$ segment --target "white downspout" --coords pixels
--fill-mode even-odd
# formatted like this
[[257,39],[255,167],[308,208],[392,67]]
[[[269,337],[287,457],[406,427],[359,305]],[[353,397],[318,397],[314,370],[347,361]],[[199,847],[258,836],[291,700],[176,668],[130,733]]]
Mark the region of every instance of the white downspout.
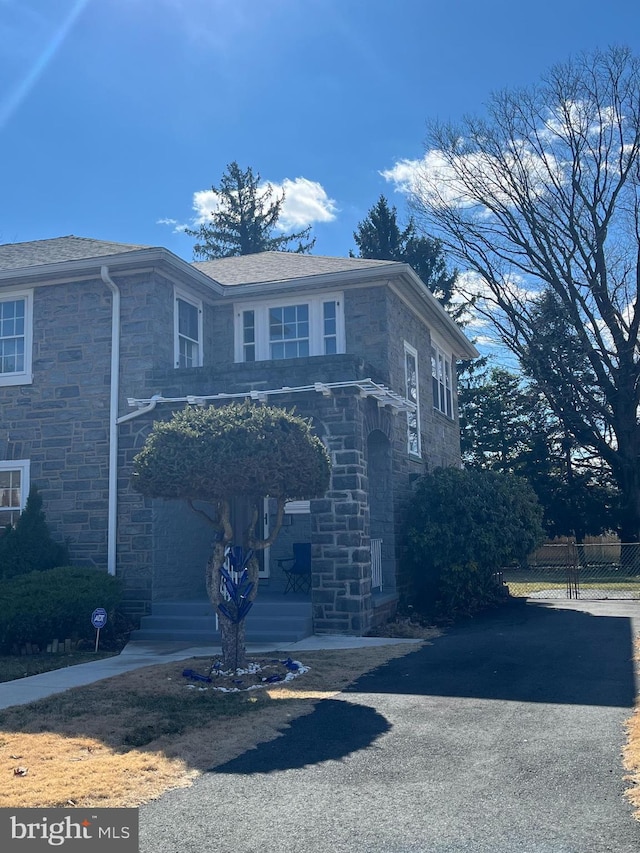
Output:
[[100,272],[102,280],[112,293],[111,354],[110,381],[109,443],[108,509],[108,542],[107,565],[109,575],[116,575],[116,539],[117,517],[117,472],[118,450],[118,434],[117,425],[119,392],[120,344],[120,293],[119,289],[109,276],[108,266],[102,265]]

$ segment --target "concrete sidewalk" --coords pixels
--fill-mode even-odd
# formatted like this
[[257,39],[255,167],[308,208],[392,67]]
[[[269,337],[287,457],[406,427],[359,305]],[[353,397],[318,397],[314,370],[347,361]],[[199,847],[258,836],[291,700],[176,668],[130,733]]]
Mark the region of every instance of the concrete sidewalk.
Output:
[[[188,646],[178,643],[147,643],[138,641],[129,643],[119,655],[64,668],[0,684],[0,709],[20,704],[25,704],[71,688],[88,684],[142,667],[197,657],[212,657],[222,652],[220,646]],[[403,643],[420,643],[420,640],[380,638],[370,638],[330,635],[308,637],[296,643],[257,645],[246,645],[249,656],[270,651],[282,652],[295,658],[298,653],[311,650],[327,650],[357,648]]]

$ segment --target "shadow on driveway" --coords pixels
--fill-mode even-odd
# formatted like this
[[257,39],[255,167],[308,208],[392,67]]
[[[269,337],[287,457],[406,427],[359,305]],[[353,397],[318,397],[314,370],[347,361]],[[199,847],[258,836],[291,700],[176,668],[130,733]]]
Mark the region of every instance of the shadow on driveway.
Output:
[[633,708],[636,696],[633,658],[634,644],[632,620],[623,616],[595,616],[583,611],[557,608],[537,602],[514,600],[503,607],[459,624],[416,654],[395,660],[375,671],[363,676],[345,692],[410,694],[548,703]]
[[236,774],[264,773],[298,768],[332,759],[338,760],[353,752],[370,747],[376,739],[390,730],[391,726],[384,717],[371,707],[333,699],[319,701],[313,713],[293,720],[290,727],[283,736],[262,744],[210,772]]
[[631,619],[621,616],[594,616],[586,612],[549,607],[543,604],[516,600],[499,609],[461,623],[433,642],[404,657],[393,660],[361,678],[343,693],[344,700],[321,700],[311,714],[294,720],[284,735],[213,769],[211,773],[236,774],[265,773],[303,767],[331,759],[337,760],[368,747],[392,728],[384,716],[367,704],[367,694],[394,694],[402,696],[469,698],[521,702],[633,708],[636,694],[633,661],[633,635]]

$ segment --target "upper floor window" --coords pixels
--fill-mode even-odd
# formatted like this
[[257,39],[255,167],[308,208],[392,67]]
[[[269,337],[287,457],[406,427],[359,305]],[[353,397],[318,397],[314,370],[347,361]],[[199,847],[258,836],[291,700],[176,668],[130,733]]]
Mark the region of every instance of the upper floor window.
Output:
[[432,343],[431,348],[432,381],[433,399],[434,408],[438,410],[447,416],[453,419],[452,376],[452,364],[450,356],[446,355],[437,345]]
[[276,360],[318,355],[329,355],[344,352],[344,321],[341,294],[333,294],[329,297],[314,297],[303,300],[276,301],[250,306],[236,306],[235,349],[236,361]]
[[174,359],[175,367],[185,368],[202,366],[202,355],[203,351],[202,342],[203,335],[202,314],[202,303],[185,294],[176,291],[175,298],[174,327]]
[[405,341],[404,346],[405,370],[405,397],[416,406],[415,410],[407,412],[407,430],[408,452],[412,455],[421,456],[421,448],[419,406],[418,361],[417,350]]
[[21,292],[5,295],[0,295],[0,385],[7,385],[26,384],[32,381],[31,373],[32,351],[32,292]]
[[17,460],[6,462],[0,462],[0,532],[8,525],[14,525],[26,503],[29,489],[29,471],[30,465],[29,460]]

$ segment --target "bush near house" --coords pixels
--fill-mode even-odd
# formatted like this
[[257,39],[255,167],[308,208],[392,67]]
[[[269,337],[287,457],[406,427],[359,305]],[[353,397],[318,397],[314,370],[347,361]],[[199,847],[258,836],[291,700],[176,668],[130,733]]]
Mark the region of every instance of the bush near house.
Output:
[[67,546],[54,541],[51,537],[42,507],[42,498],[36,487],[32,485],[24,510],[19,517],[14,527],[9,526],[0,535],[0,579],[7,579],[32,571],[41,571],[68,564],[69,558]]
[[422,612],[451,616],[474,613],[499,598],[500,592],[493,574],[514,560],[522,561],[543,540],[542,513],[533,491],[526,481],[512,475],[490,471],[441,468],[423,477],[418,482],[408,514],[407,536],[408,548],[407,568],[410,603]]
[[0,580],[0,651],[7,653],[27,643],[38,645],[42,651],[53,639],[94,642],[95,630],[91,623],[91,615],[96,607],[104,607],[108,614],[107,625],[101,630],[100,645],[108,646],[116,641],[121,622],[116,611],[122,595],[122,583],[120,579],[95,569],[76,567],[58,567],[46,571],[24,574],[8,580]]

